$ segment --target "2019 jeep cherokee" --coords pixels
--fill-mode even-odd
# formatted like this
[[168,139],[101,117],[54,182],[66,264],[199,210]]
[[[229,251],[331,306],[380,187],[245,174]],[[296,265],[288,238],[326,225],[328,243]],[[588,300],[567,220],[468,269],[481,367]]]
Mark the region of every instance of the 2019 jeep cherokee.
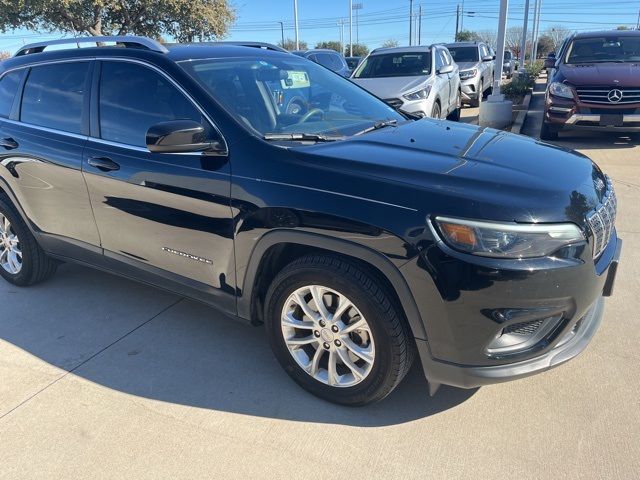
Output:
[[[440,384],[470,387],[517,378],[548,369],[578,355],[592,338],[602,317],[602,296],[610,295],[621,246],[615,230],[616,198],[610,181],[587,157],[526,138],[494,130],[430,119],[412,121],[347,80],[307,60],[275,50],[229,45],[164,46],[143,37],[72,39],[73,43],[101,42],[102,47],[46,51],[47,44],[28,45],[0,66],[0,274],[14,285],[27,286],[52,276],[59,260],[79,262],[175,291],[255,324],[263,324],[278,361],[295,381],[321,398],[355,406],[382,399],[402,381],[417,351],[433,394]],[[281,112],[271,89],[275,83],[281,89],[308,88],[305,113]]]

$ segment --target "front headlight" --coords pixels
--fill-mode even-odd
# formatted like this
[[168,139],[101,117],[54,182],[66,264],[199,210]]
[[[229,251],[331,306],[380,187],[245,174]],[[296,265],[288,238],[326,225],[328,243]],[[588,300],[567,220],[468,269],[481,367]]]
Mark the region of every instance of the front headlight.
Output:
[[576,225],[571,223],[551,224],[529,224],[499,223],[458,219],[443,217],[436,217],[435,222],[444,242],[454,249],[466,253],[488,257],[518,259],[548,256],[565,246],[586,241],[584,235]]
[[565,98],[573,99],[573,89],[569,86],[565,84],[558,82],[552,82],[549,86],[549,91],[552,95]]
[[430,84],[428,86],[416,91],[403,95],[404,98],[410,101],[422,100],[427,98],[429,95],[431,88]]
[[468,70],[463,70],[459,72],[460,80],[464,80],[475,77],[477,74],[477,69],[472,69]]

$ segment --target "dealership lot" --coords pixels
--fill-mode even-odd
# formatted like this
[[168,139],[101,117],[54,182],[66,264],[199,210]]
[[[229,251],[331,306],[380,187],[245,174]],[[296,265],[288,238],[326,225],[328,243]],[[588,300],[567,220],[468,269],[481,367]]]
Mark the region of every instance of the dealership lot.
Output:
[[[269,349],[262,330],[237,323],[200,304],[84,267],[64,265],[50,282],[23,290],[0,281],[0,304],[5,306],[0,319],[0,478],[248,478],[288,478],[292,476],[410,478],[489,478],[507,475],[517,478],[636,478],[640,469],[640,365],[638,320],[640,281],[635,273],[640,266],[640,136],[582,133],[560,138],[558,145],[577,149],[595,159],[614,180],[619,200],[618,232],[624,240],[623,258],[614,296],[607,300],[604,323],[590,346],[580,357],[557,369],[524,380],[467,391],[444,387],[430,400],[425,382],[417,364],[402,385],[382,403],[364,408],[345,408],[324,402],[299,389],[280,368]],[[526,123],[524,134],[538,133],[539,93],[532,104],[534,116]]]

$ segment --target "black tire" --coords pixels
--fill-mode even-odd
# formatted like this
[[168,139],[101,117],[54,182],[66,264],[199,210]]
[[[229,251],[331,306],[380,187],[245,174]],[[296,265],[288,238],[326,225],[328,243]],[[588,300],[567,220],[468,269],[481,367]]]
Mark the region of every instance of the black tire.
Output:
[[432,108],[431,117],[436,119],[440,119],[441,117],[441,107],[439,101],[436,101],[433,106]]
[[19,241],[20,249],[22,253],[22,263],[20,272],[12,274],[0,265],[0,274],[4,279],[13,284],[19,286],[29,286],[43,281],[49,278],[55,273],[57,266],[57,262],[46,255],[39,245],[19,213],[13,205],[8,197],[0,194],[0,213],[8,219],[11,225],[12,232],[18,237]]
[[476,108],[480,107],[480,105],[482,101],[484,93],[483,88],[483,83],[484,82],[480,81],[478,90],[477,94],[477,98],[473,99],[471,99],[470,104],[471,107],[475,107]]
[[559,132],[557,128],[550,125],[543,120],[541,127],[540,134],[540,139],[550,141],[558,139],[558,134]]
[[[397,386],[409,370],[413,360],[415,348],[409,329],[398,307],[379,280],[370,272],[343,258],[329,255],[310,255],[299,258],[287,266],[276,276],[267,293],[265,304],[266,331],[271,346],[279,362],[292,379],[309,392],[330,402],[351,406],[359,406],[382,400]],[[359,384],[343,387],[331,386],[314,378],[296,362],[286,345],[281,326],[281,314],[290,295],[298,289],[310,285],[320,285],[337,291],[346,296],[362,314],[369,325],[375,346],[375,357],[369,373]]]
[[460,120],[461,116],[461,110],[462,106],[461,99],[461,94],[459,90],[458,93],[456,104],[456,108],[448,115],[447,119],[451,121],[454,121],[458,122]]

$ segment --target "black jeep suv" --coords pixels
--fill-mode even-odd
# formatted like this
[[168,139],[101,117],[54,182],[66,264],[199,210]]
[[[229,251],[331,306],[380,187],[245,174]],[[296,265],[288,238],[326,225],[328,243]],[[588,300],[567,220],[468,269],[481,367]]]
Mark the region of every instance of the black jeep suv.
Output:
[[[27,45],[0,67],[0,274],[14,285],[25,286],[50,278],[59,261],[76,261],[170,290],[207,303],[232,316],[264,326],[279,363],[295,381],[319,397],[356,406],[384,398],[403,380],[417,351],[433,395],[439,384],[473,387],[525,376],[553,367],[579,354],[593,337],[602,317],[602,297],[610,294],[622,244],[615,231],[616,199],[610,180],[587,157],[504,132],[443,121],[409,119],[349,81],[308,60],[264,46],[192,45],[165,47],[144,37],[105,37],[71,42],[100,42],[99,47],[47,50],[48,44]],[[306,104],[294,114],[279,110],[279,98],[294,91]]]

